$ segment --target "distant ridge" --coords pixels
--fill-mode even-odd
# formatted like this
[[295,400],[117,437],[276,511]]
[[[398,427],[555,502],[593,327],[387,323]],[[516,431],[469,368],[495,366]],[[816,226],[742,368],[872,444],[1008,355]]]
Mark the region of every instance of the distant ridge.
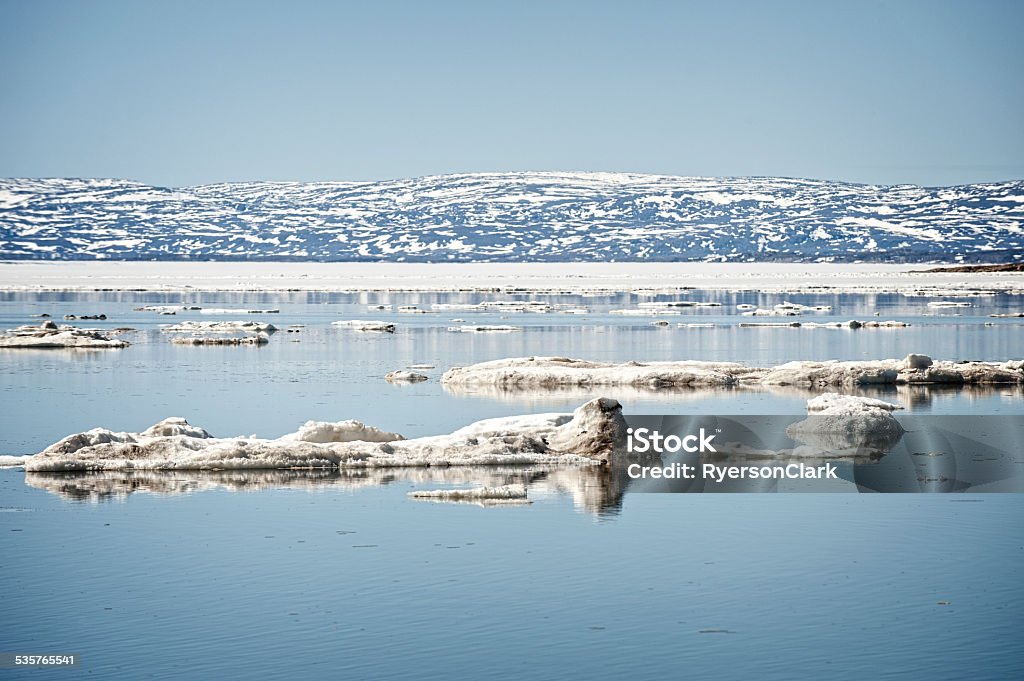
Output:
[[412,262],[685,261],[911,262],[1024,263],[1024,180],[935,188],[902,185],[889,187],[826,181],[773,178],[700,178],[604,173],[525,172],[465,174],[380,182],[234,183],[171,189],[118,180],[0,179],[0,259],[31,259],[408,261]]

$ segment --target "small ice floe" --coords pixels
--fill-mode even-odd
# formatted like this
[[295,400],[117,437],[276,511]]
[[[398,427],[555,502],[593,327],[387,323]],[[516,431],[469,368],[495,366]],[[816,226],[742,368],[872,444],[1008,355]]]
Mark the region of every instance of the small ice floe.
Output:
[[269,343],[269,335],[264,332],[259,332],[255,335],[238,337],[230,337],[203,335],[181,336],[172,338],[170,342],[179,345],[204,346],[260,346]]
[[610,314],[629,316],[651,316],[674,315],[682,315],[681,311],[663,307],[658,307],[654,308],[619,309],[610,311]]
[[412,467],[418,466],[595,465],[606,462],[624,446],[626,427],[618,401],[600,397],[584,404],[571,414],[540,414],[482,420],[449,434],[405,440],[398,434],[369,428],[356,422],[308,423],[297,432],[273,440],[251,437],[216,438],[180,418],[168,419],[141,433],[116,432],[99,428],[66,437],[25,461],[25,471],[180,470]]
[[209,315],[238,314],[280,314],[280,309],[263,309],[241,308],[199,308],[200,314]]
[[430,309],[437,311],[481,311],[485,309],[482,305],[478,304],[445,303],[445,304],[437,303],[439,304],[432,304]]
[[697,305],[697,303],[693,301],[655,301],[653,302],[641,302],[637,304],[637,308],[642,309],[657,309],[673,307],[693,307]]
[[1024,318],[1024,312],[1019,312],[1017,313],[1012,313],[990,314],[989,317],[992,318]]
[[147,305],[141,307],[133,308],[134,311],[156,312],[162,314],[175,314],[179,311],[197,311],[203,309],[198,306],[174,305]]
[[67,320],[107,320],[107,315],[100,313],[102,314],[84,315],[76,315],[72,314],[64,315],[62,319]]
[[758,309],[755,305],[750,304],[738,304],[736,307],[737,310],[744,311],[750,311]]
[[926,304],[928,308],[963,308],[970,307],[973,305],[969,302],[949,301],[933,301]]
[[396,370],[385,375],[385,380],[392,383],[415,382],[420,382],[428,380],[427,376],[419,373],[403,370]]
[[553,310],[552,306],[548,303],[541,301],[511,301],[499,300],[497,301],[483,301],[479,304],[479,308],[507,312],[547,313]]
[[668,327],[670,324],[670,322],[665,320],[655,320],[648,323],[651,325],[661,327]]
[[769,309],[761,308],[757,308],[753,310],[741,313],[744,316],[752,317],[769,316],[796,316],[800,315],[800,310],[792,309],[779,309],[775,308]]
[[24,465],[26,461],[31,457],[28,456],[0,455],[0,468],[20,467]]
[[392,305],[388,304],[380,304],[376,305],[367,305],[368,310],[373,311],[389,311],[392,309]]
[[679,322],[681,323],[677,323],[677,327],[682,328],[714,328],[716,325],[713,323],[683,323]]
[[420,363],[416,364],[411,364],[406,368],[417,370],[428,370],[436,368],[436,365],[428,363]]
[[849,329],[872,328],[905,328],[910,326],[908,323],[896,321],[885,321],[871,320],[862,322],[855,320],[850,320],[845,322],[805,322],[799,325],[805,328],[842,328]]
[[775,305],[773,309],[781,311],[812,312],[823,312],[832,310],[832,306],[811,306],[785,301],[780,304]]
[[407,305],[403,306],[399,306],[397,309],[397,312],[403,314],[429,314],[431,311],[421,309],[417,306],[413,305]]
[[250,321],[216,321],[212,322],[200,321],[187,321],[175,324],[161,325],[160,331],[171,333],[180,333],[184,332],[198,334],[209,333],[213,334],[230,333],[257,333],[261,332],[272,333],[278,330],[275,326],[269,323]]
[[588,308],[578,307],[572,308],[567,308],[559,310],[562,314],[583,315],[589,314],[590,310]]
[[867,456],[883,454],[891,449],[904,433],[902,425],[893,417],[892,412],[904,408],[900,405],[875,399],[829,392],[808,400],[807,404],[808,418],[790,425],[786,431],[787,435],[811,447],[822,450],[823,455],[836,456]]
[[484,505],[511,503],[519,504],[527,503],[527,486],[520,484],[512,484],[494,487],[479,487],[467,489],[418,490],[407,493],[410,498],[442,502],[473,503],[480,502]]
[[369,320],[341,320],[332,322],[332,326],[351,328],[358,331],[371,332],[378,332],[395,333],[395,324],[390,322]]
[[800,322],[742,322],[738,324],[738,328],[800,328],[803,324]]
[[50,349],[55,348],[83,348],[88,349],[111,348],[124,348],[130,344],[126,341],[111,338],[108,332],[104,332],[94,329],[82,329],[68,325],[58,325],[52,321],[46,321],[38,325],[26,325],[9,330],[0,336],[0,348]]
[[448,331],[452,332],[471,333],[488,333],[492,332],[499,333],[503,333],[520,331],[522,327],[503,325],[465,325],[454,327],[448,327]]

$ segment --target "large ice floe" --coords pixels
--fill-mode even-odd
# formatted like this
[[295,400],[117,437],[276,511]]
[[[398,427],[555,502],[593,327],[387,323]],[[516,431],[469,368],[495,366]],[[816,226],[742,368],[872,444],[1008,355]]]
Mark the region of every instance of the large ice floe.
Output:
[[154,470],[188,470],[491,465],[533,464],[593,464],[608,460],[625,439],[625,424],[618,401],[600,397],[586,403],[570,414],[542,414],[482,420],[446,435],[408,439],[351,421],[332,424],[308,423],[297,432],[273,440],[250,437],[215,438],[181,418],[167,419],[140,433],[116,432],[99,428],[66,437],[24,462],[27,472],[149,469]]
[[497,388],[503,390],[555,390],[572,386],[595,387],[628,386],[653,390],[675,388],[747,385],[794,386],[814,389],[873,384],[916,385],[1024,384],[1024,361],[989,362],[967,361],[933,361],[929,356],[912,354],[905,358],[861,361],[796,361],[770,368],[759,368],[731,362],[687,361],[669,361],[610,363],[558,357],[531,357],[502,359],[451,369],[442,376],[442,385],[454,392],[484,388]]
[[61,348],[85,348],[89,349],[110,348],[124,348],[130,344],[126,341],[110,337],[109,333],[94,329],[83,329],[68,325],[58,325],[50,320],[37,325],[29,325],[13,328],[0,336],[0,348],[33,348],[38,349]]

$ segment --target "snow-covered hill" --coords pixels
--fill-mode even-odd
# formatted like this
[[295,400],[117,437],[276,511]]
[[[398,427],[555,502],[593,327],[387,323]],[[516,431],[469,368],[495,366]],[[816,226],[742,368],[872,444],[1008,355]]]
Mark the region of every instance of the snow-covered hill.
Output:
[[629,174],[536,172],[451,175],[397,181],[306,183],[233,183],[171,189],[118,180],[0,179],[0,259],[521,261],[694,260],[721,261],[1021,261],[1024,257],[1024,180],[933,189],[907,185],[889,187],[779,178],[694,178]]

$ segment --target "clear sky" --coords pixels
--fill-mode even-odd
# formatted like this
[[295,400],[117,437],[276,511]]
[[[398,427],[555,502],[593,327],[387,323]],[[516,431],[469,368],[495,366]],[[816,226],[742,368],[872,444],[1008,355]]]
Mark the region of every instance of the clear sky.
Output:
[[948,184],[1024,177],[1024,2],[915,0],[642,2],[441,0],[332,2],[71,0],[0,0],[0,177],[119,177],[169,186],[240,180],[348,180],[396,178],[457,172],[521,170],[602,170],[714,176],[778,175],[882,183]]

